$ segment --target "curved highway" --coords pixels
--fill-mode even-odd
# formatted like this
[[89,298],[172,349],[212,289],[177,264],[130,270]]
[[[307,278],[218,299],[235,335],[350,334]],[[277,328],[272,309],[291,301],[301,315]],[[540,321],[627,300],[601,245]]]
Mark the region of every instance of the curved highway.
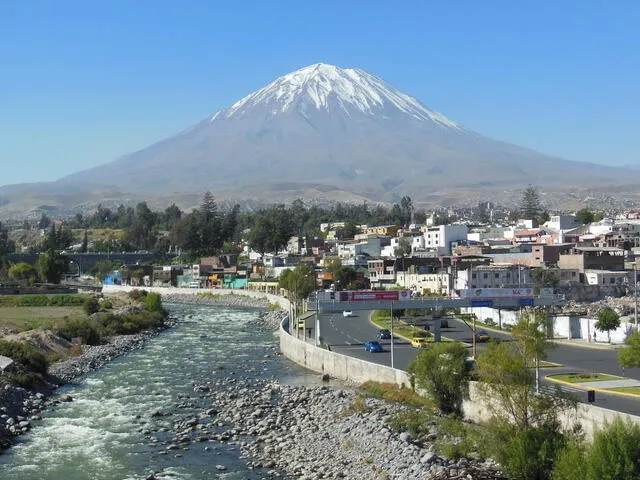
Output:
[[[319,314],[320,324],[321,342],[327,344],[332,351],[384,365],[391,366],[391,341],[376,339],[378,328],[369,321],[370,311],[354,311],[352,317],[346,317],[339,311]],[[640,380],[640,368],[622,370],[617,363],[617,351],[608,349],[596,349],[560,344],[555,344],[549,351],[548,360],[565,366],[564,367],[541,369],[541,376],[558,373],[583,371],[605,373],[633,378]],[[595,405],[606,408],[640,416],[640,399],[606,394],[597,391]],[[405,341],[396,337],[394,341],[394,368],[405,369],[417,354],[418,350]],[[447,316],[449,326],[441,330],[443,336],[470,344],[472,337],[470,328],[463,321]],[[369,340],[377,340],[383,345],[384,351],[379,353],[365,352],[363,344]],[[510,336],[503,332],[490,331],[490,337],[509,341]],[[577,394],[580,401],[586,401],[586,391]],[[479,354],[486,344],[478,343],[476,348]]]

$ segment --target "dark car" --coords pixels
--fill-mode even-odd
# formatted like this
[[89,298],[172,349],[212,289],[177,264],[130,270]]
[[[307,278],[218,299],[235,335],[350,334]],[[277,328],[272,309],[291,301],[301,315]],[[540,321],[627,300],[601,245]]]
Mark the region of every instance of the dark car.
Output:
[[380,329],[377,334],[378,338],[383,339],[391,339],[391,334],[390,330],[386,329]]
[[364,343],[364,347],[365,351],[372,352],[382,352],[383,350],[382,346],[381,345],[378,341],[368,341]]

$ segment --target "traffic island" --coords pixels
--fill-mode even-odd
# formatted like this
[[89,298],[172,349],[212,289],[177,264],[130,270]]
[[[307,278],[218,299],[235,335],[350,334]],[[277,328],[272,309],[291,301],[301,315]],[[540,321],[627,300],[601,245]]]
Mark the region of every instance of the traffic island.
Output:
[[634,379],[599,373],[578,372],[545,376],[549,381],[586,391],[591,390],[597,392],[631,397],[640,398],[640,381]]

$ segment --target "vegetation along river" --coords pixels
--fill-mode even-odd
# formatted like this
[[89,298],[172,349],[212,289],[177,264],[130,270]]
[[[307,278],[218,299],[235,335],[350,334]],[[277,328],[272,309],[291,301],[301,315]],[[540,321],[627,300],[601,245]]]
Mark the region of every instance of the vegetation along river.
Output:
[[166,450],[173,424],[203,409],[201,397],[194,392],[194,384],[209,381],[219,376],[235,375],[239,378],[273,378],[284,383],[298,383],[312,381],[308,374],[278,355],[277,340],[269,328],[256,328],[259,310],[191,305],[169,305],[171,312],[178,320],[174,327],[151,340],[145,347],[115,360],[102,369],[80,378],[75,384],[64,387],[61,393],[70,394],[74,401],[61,404],[43,414],[43,420],[35,422],[32,430],[20,438],[17,444],[0,456],[0,478],[4,480],[55,479],[143,479],[155,472],[162,472],[163,476],[184,479],[219,478],[230,479],[258,479],[267,477],[265,470],[249,470],[239,455],[238,446],[210,441],[191,443],[176,450]]

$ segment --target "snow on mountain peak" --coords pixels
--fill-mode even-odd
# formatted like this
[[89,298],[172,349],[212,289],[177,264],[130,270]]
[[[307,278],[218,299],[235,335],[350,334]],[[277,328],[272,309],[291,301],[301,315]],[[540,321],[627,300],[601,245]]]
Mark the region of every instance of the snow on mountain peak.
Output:
[[274,114],[286,112],[295,106],[300,99],[305,99],[307,104],[311,103],[316,109],[327,109],[330,103],[335,102],[349,115],[349,108],[354,108],[368,115],[375,115],[377,109],[391,106],[418,120],[435,122],[439,126],[456,129],[461,128],[441,114],[425,107],[416,99],[399,91],[381,79],[361,69],[343,69],[332,65],[317,63],[282,76],[263,88],[246,96],[228,108],[220,111],[211,117],[211,121],[218,119],[244,115],[252,107],[265,106]]

